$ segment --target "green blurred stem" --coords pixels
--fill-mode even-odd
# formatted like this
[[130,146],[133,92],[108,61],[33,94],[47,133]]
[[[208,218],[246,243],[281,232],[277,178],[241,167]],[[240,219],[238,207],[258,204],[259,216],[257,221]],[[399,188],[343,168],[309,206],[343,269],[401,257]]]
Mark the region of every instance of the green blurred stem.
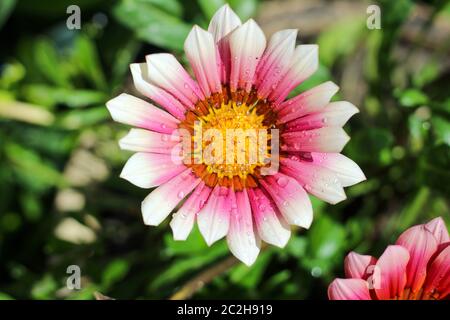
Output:
[[415,196],[412,202],[402,211],[397,220],[396,227],[397,230],[404,230],[412,225],[418,221],[418,217],[422,212],[428,201],[430,196],[430,189],[426,187],[421,187]]
[[182,286],[180,290],[179,290],[168,299],[173,300],[183,300],[188,299],[191,297],[206,284],[212,281],[216,277],[220,275],[228,270],[239,262],[234,256],[229,256],[229,257],[215,265],[209,268],[202,272]]
[[39,106],[34,105],[16,101],[0,101],[0,117],[8,119],[16,120],[33,124],[37,125],[48,126],[54,122],[54,115],[50,112],[46,110]]

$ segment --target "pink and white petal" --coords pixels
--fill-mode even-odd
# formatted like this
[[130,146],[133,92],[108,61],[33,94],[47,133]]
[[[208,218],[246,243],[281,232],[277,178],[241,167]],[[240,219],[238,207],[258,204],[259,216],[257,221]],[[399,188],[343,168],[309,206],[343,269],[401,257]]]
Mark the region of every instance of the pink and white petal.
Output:
[[347,121],[355,114],[360,111],[352,104],[343,100],[338,102],[331,102],[324,108],[320,111],[315,113],[309,114],[293,120],[287,123],[285,127],[287,131],[296,131],[307,130],[330,126],[333,127],[340,127],[344,126]]
[[213,93],[222,91],[219,66],[220,66],[220,58],[218,55],[217,48],[212,34],[195,25],[187,37],[184,46],[186,55],[192,67],[198,82],[205,96],[208,97]]
[[445,243],[450,242],[450,237],[444,221],[441,216],[433,219],[426,224],[425,223],[425,228],[430,231],[434,235],[438,242],[438,244],[442,244]]
[[164,134],[143,129],[132,128],[126,136],[119,140],[119,145],[122,150],[126,150],[138,152],[158,153],[165,154],[171,154],[173,148],[179,143],[180,139],[179,135],[170,134]]
[[281,150],[289,152],[329,152],[340,153],[350,138],[341,127],[324,127],[316,129],[292,132],[287,132],[281,135],[285,143],[281,146]]
[[409,259],[409,254],[407,249],[398,245],[389,245],[376,263],[373,276],[374,278],[374,288],[376,295],[379,300],[385,300],[397,298],[401,296],[405,287],[407,280],[406,270]]
[[117,122],[142,128],[162,133],[171,134],[178,126],[179,121],[171,115],[164,111],[150,104],[143,100],[127,94],[122,94],[107,102],[106,105],[113,119]]
[[190,76],[187,72],[172,54],[160,53],[156,54],[147,55],[146,58],[148,69],[149,80],[155,85],[167,91],[180,101],[185,106],[192,109],[196,102],[205,98],[203,93],[198,85]]
[[130,65],[130,68],[135,86],[138,91],[147,97],[154,101],[179,120],[183,120],[185,117],[186,108],[182,103],[169,93],[162,89],[150,83],[148,75],[148,69],[146,63],[135,63]]
[[255,235],[253,227],[252,214],[249,198],[246,189],[235,193],[237,207],[231,210],[229,230],[227,236],[227,242],[231,252],[236,257],[248,266],[251,266],[255,261],[260,251],[260,242]]
[[341,279],[337,278],[329,285],[328,292],[328,296],[330,300],[372,300],[369,292],[367,282],[361,279]]
[[330,101],[339,89],[337,85],[330,81],[327,81],[304,92],[275,106],[275,110],[279,111],[280,123],[284,123],[302,116],[322,110]]
[[241,25],[241,20],[231,8],[228,4],[225,4],[215,13],[211,20],[209,25],[208,30],[214,37],[215,42],[218,42],[236,28]]
[[406,269],[407,279],[406,287],[411,289],[413,293],[418,292],[422,286],[426,278],[427,272],[427,265],[433,255],[436,251],[438,247],[437,241],[431,232],[426,229],[424,225],[418,225],[410,228],[403,232],[396,241],[396,245],[402,246],[409,251],[410,258]]
[[256,84],[258,92],[258,96],[261,100],[267,98],[271,91],[275,89],[283,76],[287,73],[295,48],[296,39],[298,30],[292,29],[278,31],[272,36],[257,68],[256,77]]
[[195,189],[179,210],[174,214],[170,224],[173,234],[175,240],[186,240],[190,233],[193,227],[195,220],[196,214],[202,209],[206,202],[212,190],[210,187],[206,186],[203,180]]
[[200,183],[201,179],[194,174],[190,168],[189,168],[184,171],[167,182],[161,185],[150,193],[143,201],[141,207],[144,223],[147,225],[151,225],[155,226],[160,224],[185,197]]
[[270,199],[260,188],[249,188],[248,192],[256,229],[261,239],[270,244],[283,248],[287,243],[290,237],[291,233],[289,226],[282,217],[278,216],[278,211],[275,204]]
[[307,194],[300,184],[294,179],[281,173],[278,173],[273,176],[267,176],[259,181],[263,187],[271,197],[284,218],[288,223],[308,229],[312,223],[313,217],[312,205]]
[[221,83],[228,83],[230,74],[231,66],[231,56],[230,51],[229,36],[231,32],[241,25],[241,21],[237,15],[233,11],[227,3],[219,9],[212,18],[208,28],[208,31],[213,34],[217,47],[220,58],[220,64]]
[[276,105],[281,103],[289,95],[290,91],[309,77],[318,69],[318,45],[299,45],[295,50],[293,56],[289,69],[289,70],[279,83],[276,89],[272,91],[268,98],[271,101]]
[[366,180],[366,178],[364,174],[358,165],[354,161],[343,155],[339,153],[324,153],[312,152],[311,155],[313,161],[319,165],[329,169],[333,171],[336,175],[340,181],[343,187],[351,186],[360,182]]
[[282,158],[280,162],[281,164],[281,171],[298,181],[306,191],[327,202],[333,204],[340,202],[346,199],[346,196],[343,188],[337,176],[330,170],[326,168],[318,166],[310,162],[293,160],[288,158]]
[[222,238],[228,233],[230,221],[230,212],[232,206],[236,207],[236,200],[233,191],[229,188],[217,185],[216,185],[203,208],[197,215],[197,220],[200,231],[209,247],[216,241]]
[[129,160],[126,163],[120,175],[120,177],[128,181],[141,188],[151,188],[163,184],[186,169],[186,167],[182,164],[173,162],[171,155],[151,153],[146,153],[138,152],[131,156]]
[[428,271],[428,275],[426,281],[424,285],[424,293],[428,295],[439,294],[439,299],[443,299],[447,297],[450,293],[450,245],[447,245],[437,256],[431,264]]
[[266,41],[264,33],[254,20],[250,19],[231,33],[229,38],[231,59],[230,84],[230,88],[232,92],[236,92],[240,88],[245,90],[249,93],[255,80],[255,75],[257,66],[266,46]]
[[348,278],[365,279],[368,275],[366,271],[369,266],[376,264],[377,260],[373,257],[369,255],[362,255],[355,252],[350,252],[346,257],[344,261],[344,268],[346,277]]

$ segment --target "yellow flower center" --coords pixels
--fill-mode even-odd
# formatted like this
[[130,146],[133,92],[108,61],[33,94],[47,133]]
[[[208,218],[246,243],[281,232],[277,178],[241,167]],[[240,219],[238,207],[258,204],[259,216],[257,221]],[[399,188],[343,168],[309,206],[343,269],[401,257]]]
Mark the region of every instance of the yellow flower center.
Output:
[[266,166],[270,161],[271,151],[271,129],[276,128],[276,115],[267,101],[259,101],[254,93],[245,96],[236,94],[230,96],[222,93],[213,96],[206,101],[199,102],[194,110],[188,112],[184,121],[180,124],[180,128],[188,129],[192,137],[190,165],[195,173],[204,180],[207,185],[213,187],[217,184],[222,186],[233,187],[237,190],[247,187],[256,187],[261,167]]

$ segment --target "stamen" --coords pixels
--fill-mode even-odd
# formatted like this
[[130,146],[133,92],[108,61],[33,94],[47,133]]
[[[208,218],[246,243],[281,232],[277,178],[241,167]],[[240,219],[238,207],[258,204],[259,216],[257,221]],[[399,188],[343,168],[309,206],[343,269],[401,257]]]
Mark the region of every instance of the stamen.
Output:
[[[224,87],[222,92],[212,94],[207,100],[198,102],[193,110],[187,112],[185,120],[178,127],[188,130],[192,136],[192,152],[187,165],[191,167],[194,173],[202,179],[208,186],[213,187],[217,184],[228,187],[232,187],[236,190],[241,190],[246,187],[257,187],[257,181],[260,177],[260,168],[268,164],[258,157],[251,157],[251,143],[257,142],[258,156],[261,147],[261,153],[264,153],[264,158],[269,159],[271,151],[270,144],[270,129],[276,128],[276,116],[270,103],[264,100],[259,100],[254,89],[249,93],[242,90],[230,93],[228,88]],[[222,161],[213,163],[206,161],[204,155],[199,163],[194,161],[194,155],[198,157],[210,144],[215,143],[214,137],[207,141],[199,140],[195,133],[200,125],[202,133],[206,132],[211,129],[221,133],[223,149]],[[232,144],[234,149],[232,155],[234,160],[230,163],[226,162],[228,149],[227,140],[233,130],[240,130],[233,132],[257,133],[264,129],[267,139],[264,144],[260,146],[260,141],[251,134],[241,137],[233,136]],[[238,161],[238,152],[244,152],[246,161]],[[213,152],[213,157],[221,157]]]

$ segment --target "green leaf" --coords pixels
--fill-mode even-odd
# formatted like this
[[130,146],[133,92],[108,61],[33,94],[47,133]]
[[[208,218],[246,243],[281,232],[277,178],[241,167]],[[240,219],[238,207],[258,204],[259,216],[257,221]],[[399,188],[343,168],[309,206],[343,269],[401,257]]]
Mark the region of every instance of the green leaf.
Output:
[[337,255],[344,248],[346,237],[346,232],[343,226],[339,223],[326,216],[322,216],[321,218],[314,222],[310,231],[309,238],[310,239],[308,251],[310,256],[323,260],[329,259]]
[[124,79],[128,74],[129,70],[129,66],[134,60],[141,47],[141,43],[134,38],[130,38],[125,44],[121,43],[121,47],[117,51],[114,56],[113,62],[112,73],[112,81],[113,91],[115,91],[116,87],[122,87]]
[[42,300],[43,299],[52,299],[54,293],[57,289],[57,283],[52,274],[46,274],[44,277],[34,284],[31,290],[31,294],[34,299]]
[[113,9],[113,15],[120,23],[134,31],[137,37],[152,44],[169,49],[183,51],[184,41],[192,27],[185,23],[178,17],[159,8],[148,1],[130,0],[121,0]]
[[152,282],[150,288],[155,290],[165,285],[172,283],[202,267],[203,267],[220,257],[225,255],[228,250],[226,245],[224,241],[223,241],[199,253],[190,257],[185,257],[182,259],[177,259],[164,271]]
[[419,90],[415,89],[408,89],[404,91],[399,95],[400,104],[403,106],[408,107],[413,107],[423,105],[427,103],[428,103],[428,98],[424,93]]
[[25,122],[37,125],[47,126],[53,123],[54,119],[54,115],[41,106],[30,104],[12,100],[13,101],[5,100],[0,100],[0,118],[16,120]]
[[228,2],[231,7],[241,19],[242,21],[246,21],[247,20],[255,15],[258,4],[258,0],[248,0],[244,1],[240,0],[228,0]]
[[7,89],[13,85],[17,83],[25,77],[26,72],[24,67],[21,63],[17,62],[12,62],[4,65],[1,74],[0,83],[0,87]]
[[49,81],[58,86],[69,88],[71,85],[69,77],[65,72],[61,72],[59,56],[53,43],[49,40],[45,38],[41,38],[36,41],[34,45],[34,56],[35,62],[41,74]]
[[322,216],[314,222],[308,234],[309,240],[307,252],[306,256],[300,259],[301,264],[310,271],[313,277],[320,277],[324,276],[328,277],[330,272],[336,263],[341,263],[346,245],[346,239],[347,233],[344,227],[338,222],[326,216]]
[[425,187],[421,187],[413,199],[407,203],[406,207],[402,211],[396,218],[396,231],[400,232],[404,230],[414,224],[415,222],[420,221],[419,216],[424,214],[424,208],[428,201],[430,196],[430,190]]
[[94,90],[74,89],[70,89],[54,87],[41,84],[35,84],[23,86],[23,94],[27,101],[49,107],[53,107],[59,104],[63,104],[67,106],[76,108],[81,107],[85,107],[90,105],[103,103],[107,101],[108,97],[104,92]]
[[106,289],[110,288],[113,284],[121,280],[126,276],[128,272],[130,267],[129,262],[125,259],[116,259],[109,263],[105,270],[103,271],[102,278],[102,288]]
[[450,194],[450,184],[446,182],[450,181],[450,146],[442,144],[437,146],[430,148],[423,152],[419,163],[420,173],[419,177],[422,182],[436,190],[440,191],[445,195]]
[[394,141],[394,138],[391,132],[385,129],[374,127],[370,128],[366,128],[362,131],[358,131],[353,134],[352,138],[346,148],[346,152],[350,157],[350,158],[358,163],[367,163],[374,164],[374,162],[385,165],[390,162],[389,154]]
[[208,20],[210,20],[218,9],[225,4],[225,0],[197,0],[198,3],[204,14]]
[[243,264],[241,264],[233,268],[230,273],[230,280],[238,285],[248,288],[255,288],[259,284],[266,269],[270,261],[273,251],[263,251],[258,257],[254,264],[250,267]]
[[93,85],[98,89],[103,91],[107,91],[108,87],[100,62],[98,52],[93,41],[85,35],[81,35],[76,38],[74,48],[74,61],[79,68],[82,72]]
[[14,300],[14,298],[8,294],[3,292],[0,292],[0,300]]
[[184,255],[188,255],[197,254],[201,253],[209,249],[201,234],[199,231],[197,226],[194,227],[186,241],[176,241],[170,233],[166,234],[164,238],[165,244],[167,248],[166,252],[167,252],[168,256]]
[[17,144],[11,143],[5,144],[5,151],[8,158],[12,164],[12,168],[17,176],[22,179],[29,187],[40,189],[53,186],[57,186],[62,187],[67,185],[61,173],[48,163],[43,161],[38,154]]
[[12,12],[16,3],[16,0],[3,0],[1,1],[0,2],[0,30],[6,21]]
[[333,25],[328,29],[321,33],[317,41],[320,49],[320,61],[326,66],[331,67],[338,58],[345,56],[353,52],[361,37],[364,33],[366,27],[365,23],[365,19],[354,19],[350,20],[344,20]]
[[439,62],[432,60],[428,62],[422,67],[422,68],[413,75],[413,81],[414,85],[420,88],[421,87],[430,83],[436,79],[439,76],[440,70]]
[[300,258],[304,256],[306,252],[307,248],[308,241],[305,237],[295,236],[293,236],[289,241],[286,247],[286,250],[293,256],[297,258]]
[[433,131],[436,137],[436,139],[435,143],[437,144],[444,143],[448,146],[450,146],[450,121],[442,117],[436,116],[432,116],[431,120]]
[[92,107],[85,110],[72,110],[64,113],[57,121],[58,125],[64,128],[73,130],[78,129],[96,124],[105,120],[109,118],[109,114],[106,107],[102,105],[103,106]]
[[170,14],[181,18],[183,14],[182,2],[175,0],[130,0],[133,1],[137,1],[143,3],[147,3],[153,5],[158,8]]

